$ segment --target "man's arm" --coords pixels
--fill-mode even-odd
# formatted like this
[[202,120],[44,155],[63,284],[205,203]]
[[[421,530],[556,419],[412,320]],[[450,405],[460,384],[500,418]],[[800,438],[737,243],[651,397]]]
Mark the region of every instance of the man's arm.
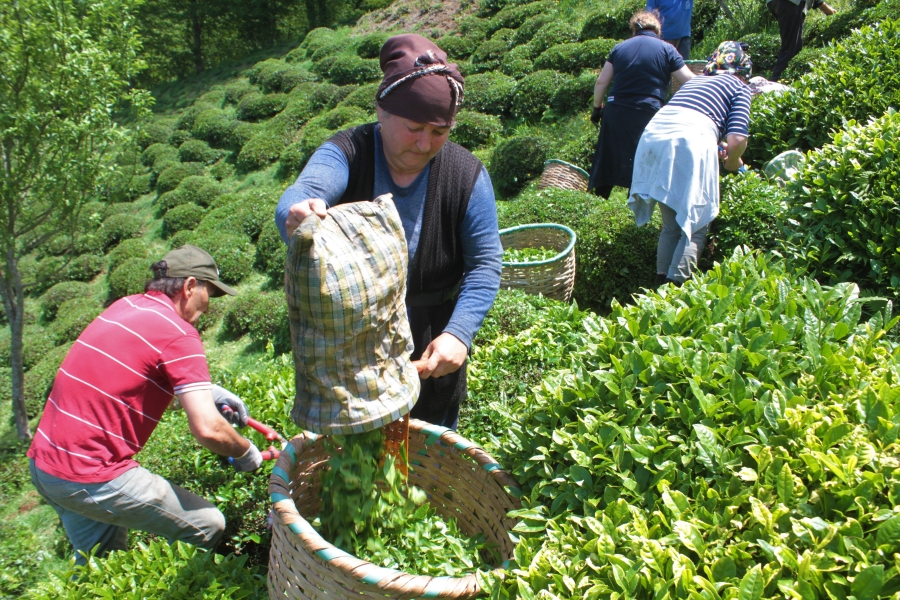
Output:
[[212,392],[209,388],[185,392],[177,396],[179,402],[185,411],[192,434],[203,447],[218,455],[237,458],[245,454],[252,443],[237,432],[219,413],[215,406]]

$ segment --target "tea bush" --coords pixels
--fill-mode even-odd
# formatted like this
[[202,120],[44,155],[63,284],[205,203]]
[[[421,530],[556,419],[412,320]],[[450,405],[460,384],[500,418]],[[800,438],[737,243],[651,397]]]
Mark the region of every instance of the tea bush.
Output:
[[193,229],[198,225],[205,215],[205,209],[192,203],[188,203],[180,206],[175,207],[166,212],[163,218],[163,227],[165,234],[170,235],[179,231],[189,229]]
[[490,146],[497,140],[502,130],[502,123],[498,117],[484,114],[473,111],[461,110],[456,117],[456,124],[451,133],[451,138],[457,143],[471,150],[484,146]]
[[193,105],[182,111],[175,123],[174,130],[183,130],[190,131],[192,128],[198,114],[207,107],[202,107],[199,105]]
[[141,161],[145,166],[152,167],[158,159],[165,158],[171,160],[177,159],[177,149],[165,143],[154,143],[146,148],[142,153],[141,157]]
[[[202,140],[216,147],[223,147],[229,145],[231,133],[238,124],[232,111],[212,108],[203,111],[196,117],[191,133],[198,140]],[[182,156],[181,161],[208,162],[204,159],[186,159]]]
[[[390,36],[384,32],[374,32],[364,36],[357,41],[356,46],[357,55],[361,58],[366,59],[379,59],[381,48]],[[443,47],[439,46],[440,47],[446,51]]]
[[593,93],[596,77],[592,71],[585,70],[579,76],[564,81],[553,96],[550,106],[556,116],[577,113],[588,115],[593,102]]
[[99,238],[103,249],[108,249],[125,239],[140,237],[142,226],[141,220],[132,214],[114,214],[104,219],[98,233]]
[[247,142],[242,148],[237,158],[237,166],[244,171],[251,171],[263,168],[278,159],[285,147],[282,137],[263,130]]
[[547,158],[547,144],[540,138],[533,136],[520,136],[506,139],[496,146],[491,155],[489,170],[494,185],[502,197],[509,198],[516,195],[525,185],[528,181],[540,176],[543,170],[543,165]]
[[211,148],[207,142],[200,140],[188,140],[181,145],[178,150],[179,160],[183,162],[192,162],[201,163],[207,165],[214,163],[224,155],[223,151],[217,149]]
[[253,123],[239,122],[231,132],[228,139],[228,145],[232,148],[239,150],[254,137],[262,131],[263,125],[259,123]]
[[503,56],[499,69],[502,74],[519,79],[533,72],[534,68],[533,60],[536,55],[534,48],[530,44],[526,44],[513,48]]
[[141,196],[150,192],[151,186],[151,178],[149,174],[142,174],[143,169],[124,167],[110,176],[105,185],[103,193],[108,202],[117,203],[126,203],[134,201]]
[[63,302],[76,298],[85,298],[91,296],[91,287],[87,284],[83,282],[73,281],[64,281],[56,284],[49,288],[40,298],[41,306],[41,316],[43,321],[47,323],[53,321],[60,306]]
[[289,64],[277,59],[270,59],[257,64],[253,69],[258,69],[257,75],[249,77],[250,82],[259,84],[264,93],[281,92],[288,92],[301,83],[316,80],[316,75],[298,66]]
[[204,234],[196,232],[186,243],[191,243],[207,251],[215,260],[220,272],[220,279],[226,283],[233,284],[240,282],[249,274],[252,269],[254,253],[249,237],[240,234],[221,232]]
[[476,346],[483,347],[493,343],[502,336],[513,336],[530,328],[537,323],[548,308],[563,304],[559,301],[536,295],[528,294],[521,290],[501,289],[491,307],[473,341]]
[[527,44],[533,39],[534,35],[546,25],[558,17],[558,13],[554,12],[549,12],[538,14],[528,18],[517,28],[512,41],[518,46]]
[[51,573],[48,580],[41,583],[26,596],[29,600],[85,600],[91,598],[114,597],[120,600],[141,600],[160,596],[163,589],[167,598],[225,599],[263,599],[267,597],[264,580],[256,567],[247,565],[248,556],[225,555],[215,554],[181,542],[170,545],[161,540],[153,540],[126,551],[114,551],[103,559],[92,558],[84,567],[71,566],[68,570]]
[[239,103],[244,96],[250,93],[258,91],[257,86],[251,84],[247,81],[241,80],[237,80],[226,85],[224,89],[225,93],[225,103],[234,105]]
[[270,218],[264,222],[256,244],[254,267],[259,271],[267,275],[273,283],[279,284],[283,281],[287,247],[283,242],[274,220]]
[[168,139],[168,144],[175,147],[178,147],[185,142],[193,138],[191,131],[183,130],[174,130]]
[[[22,353],[23,367],[26,372],[43,359],[49,351],[56,347],[56,340],[45,328],[37,324],[32,324],[24,326],[23,337],[23,348]],[[0,363],[8,368],[11,364],[11,343],[9,327],[5,327],[0,330]],[[0,384],[10,386],[6,393],[11,397],[11,381],[4,381],[0,380]]]
[[863,124],[850,121],[844,131],[835,134],[832,142],[809,155],[798,177],[787,185],[792,204],[788,214],[786,252],[818,278],[828,282],[855,281],[864,287],[893,297],[900,293],[900,244],[894,218],[896,211],[896,191],[900,185],[900,169],[895,158],[900,152],[900,115],[891,109],[886,115]]
[[505,206],[499,220],[501,228],[524,224],[548,222],[565,225],[573,229],[577,235],[575,288],[573,296],[580,306],[605,312],[613,299],[626,303],[642,288],[654,286],[656,270],[655,259],[659,233],[659,216],[655,214],[650,224],[643,227],[636,227],[632,213],[621,199],[614,196],[605,201],[588,193],[546,188],[542,190],[529,190]]
[[[213,178],[208,176],[189,176],[181,181],[174,193],[178,195],[183,202],[178,203],[190,202],[202,206],[208,206],[220,195],[224,192],[225,188],[217,181]],[[161,197],[157,201],[158,205],[162,206]]]
[[482,73],[490,71],[495,71],[499,66],[502,59],[511,47],[511,42],[506,40],[492,38],[482,43],[473,51],[470,61],[473,73]]
[[486,73],[471,76],[466,78],[465,101],[467,108],[486,114],[502,115],[508,111],[516,91],[516,80],[511,77],[497,73]]
[[320,120],[306,125],[301,132],[299,141],[295,142],[284,149],[280,157],[282,168],[292,175],[299,174],[317,148],[331,137],[337,131],[324,127]]
[[380,79],[382,75],[378,59],[365,59],[355,55],[344,54],[338,57],[332,64],[328,70],[327,75],[332,82],[338,85],[356,84]]
[[529,44],[533,47],[535,52],[539,55],[555,45],[578,42],[580,37],[580,32],[577,26],[564,20],[555,20],[548,23],[535,33]]
[[146,283],[153,277],[149,266],[156,261],[149,257],[133,257],[122,260],[108,276],[109,296],[112,301],[129,295],[143,293]]
[[107,256],[108,263],[107,264],[108,272],[112,272],[122,263],[127,259],[134,258],[148,259],[148,265],[155,261],[150,260],[150,248],[145,240],[141,238],[133,238],[125,240],[115,247]]
[[761,32],[746,35],[741,37],[741,41],[745,42],[749,45],[753,63],[752,70],[754,76],[759,75],[770,75],[780,49],[780,38],[778,34]]
[[496,31],[503,28],[512,29],[517,29],[525,23],[528,19],[541,14],[554,13],[558,5],[554,0],[541,0],[536,2],[508,5],[489,20],[489,26],[488,30],[491,35]]
[[287,101],[287,94],[279,93],[264,94],[255,93],[245,95],[239,103],[237,116],[240,120],[251,121],[256,121],[266,119],[278,113],[285,108]]
[[176,188],[181,181],[187,177],[201,174],[204,166],[202,163],[194,162],[188,162],[184,163],[175,163],[161,171],[156,182],[156,189],[158,194],[162,194]]
[[580,37],[585,40],[603,38],[623,40],[631,37],[632,33],[629,24],[629,20],[634,13],[645,8],[645,3],[639,0],[629,0],[612,8],[602,9],[588,16],[583,25],[580,32]]
[[140,149],[144,150],[150,146],[159,143],[165,143],[172,131],[171,127],[157,120],[152,120],[140,125],[137,129],[135,137],[135,141]]
[[571,75],[565,74],[550,70],[541,70],[525,76],[516,85],[516,91],[512,104],[512,113],[519,118],[528,119],[539,119],[548,108],[557,91],[572,79]]
[[92,297],[80,297],[65,301],[58,307],[56,319],[48,326],[48,330],[59,345],[68,342],[73,342],[83,330],[103,311],[103,307]]
[[477,46],[477,45],[471,38],[463,36],[447,35],[435,41],[436,45],[447,53],[448,59],[452,62],[468,59]]
[[278,291],[271,293],[259,293],[252,295],[238,296],[232,300],[224,316],[223,329],[226,334],[237,337],[249,334],[254,341],[264,344],[269,341],[273,343],[275,351],[280,354],[291,350],[289,323],[286,300],[283,292]]
[[197,229],[198,234],[206,234],[213,235],[218,232],[234,233],[240,235],[246,235],[254,241],[259,235],[264,223],[273,220],[274,210],[279,198],[277,192],[252,190],[239,193],[230,201],[217,205],[206,215]]
[[376,94],[379,84],[377,83],[371,83],[359,87],[344,98],[338,108],[348,108],[352,107],[364,110],[366,114],[371,114],[375,112]]
[[83,282],[89,281],[102,271],[105,261],[101,255],[90,253],[80,255],[70,258],[58,275],[60,280],[67,280]]

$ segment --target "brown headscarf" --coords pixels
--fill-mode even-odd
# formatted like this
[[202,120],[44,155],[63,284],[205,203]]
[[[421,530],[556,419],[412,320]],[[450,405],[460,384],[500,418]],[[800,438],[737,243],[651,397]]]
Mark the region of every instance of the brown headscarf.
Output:
[[377,104],[388,113],[422,123],[443,127],[450,126],[463,99],[463,78],[455,64],[447,62],[447,55],[432,42],[418,34],[404,34],[389,38],[381,49],[380,64],[384,76],[376,95]]

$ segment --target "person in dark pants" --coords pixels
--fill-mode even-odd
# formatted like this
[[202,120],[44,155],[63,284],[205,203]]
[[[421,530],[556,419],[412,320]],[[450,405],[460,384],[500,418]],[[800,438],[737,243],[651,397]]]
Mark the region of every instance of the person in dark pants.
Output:
[[[617,45],[611,52],[596,82],[591,120],[595,124],[602,120],[589,180],[588,189],[607,199],[614,185],[629,188],[631,184],[634,156],[637,145],[645,126],[662,105],[672,74],[682,85],[694,76],[673,46],[660,39],[661,23],[654,12],[639,11],[630,19],[633,37]],[[603,101],[610,83],[612,88],[604,106]]]
[[796,56],[803,48],[803,32],[804,24],[807,13],[810,8],[817,8],[828,16],[836,13],[835,9],[821,0],[768,0],[767,7],[778,21],[781,41],[780,51],[773,69],[772,81],[778,81],[792,58]]

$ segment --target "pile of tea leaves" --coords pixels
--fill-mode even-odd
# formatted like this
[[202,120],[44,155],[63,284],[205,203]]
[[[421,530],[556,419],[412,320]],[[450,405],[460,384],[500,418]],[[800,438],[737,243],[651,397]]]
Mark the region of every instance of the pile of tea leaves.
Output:
[[547,248],[542,246],[538,248],[530,247],[517,249],[515,248],[508,248],[504,250],[502,261],[506,262],[518,263],[542,261],[554,258],[559,252],[552,248]]
[[[442,520],[428,502],[424,491],[407,483],[407,478],[399,468],[395,457],[384,453],[384,443],[381,429],[360,434],[332,436],[325,441],[330,456],[327,469],[322,472],[322,510],[313,525],[334,545],[355,556],[381,566],[419,575],[456,577],[480,569],[492,569],[481,557],[495,553],[482,533],[470,538],[461,531],[455,519]],[[406,461],[405,448],[401,460]]]

